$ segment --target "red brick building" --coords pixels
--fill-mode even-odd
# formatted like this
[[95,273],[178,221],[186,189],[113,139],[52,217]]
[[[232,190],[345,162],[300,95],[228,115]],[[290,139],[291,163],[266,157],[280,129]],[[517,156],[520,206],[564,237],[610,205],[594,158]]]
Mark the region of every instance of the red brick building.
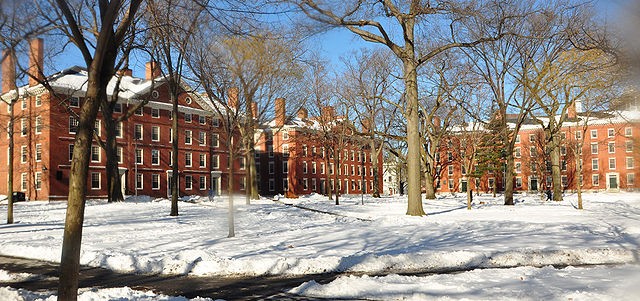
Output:
[[[610,113],[576,113],[571,109],[569,120],[564,122],[560,133],[561,139],[561,179],[564,190],[575,191],[578,183],[582,182],[582,189],[588,191],[640,191],[640,182],[637,178],[640,174],[640,112],[636,110],[618,111]],[[517,134],[514,152],[515,163],[514,170],[514,191],[538,191],[550,188],[552,184],[550,160],[545,152],[544,134],[540,125],[530,120],[523,125]],[[487,172],[476,178],[470,177],[462,167],[461,157],[456,151],[459,147],[459,138],[454,135],[450,139],[451,148],[443,147],[440,157],[450,159],[448,165],[442,169],[439,192],[461,192],[470,189],[487,192],[492,190],[493,185],[497,185],[497,191],[504,190],[503,171]],[[583,164],[582,174],[577,174],[576,166],[579,159]]]
[[[217,194],[226,191],[227,179],[223,168],[228,166],[226,149],[221,141],[226,140],[220,125],[220,119],[215,116],[208,100],[195,93],[184,92],[179,95],[179,154],[173,154],[171,148],[171,104],[166,83],[159,70],[147,62],[146,79],[131,77],[131,70],[124,70],[110,82],[108,91],[114,90],[116,79],[120,77],[120,90],[114,116],[119,117],[144,99],[149,102],[117,126],[117,151],[123,192],[128,195],[147,195],[155,197],[167,197],[171,168],[170,163],[173,155],[178,155],[179,186],[180,195],[207,195],[211,189]],[[19,88],[19,99],[13,109],[15,123],[14,130],[14,191],[23,191],[30,200],[67,199],[70,162],[78,121],[76,117],[84,100],[82,96],[86,93],[87,71],[79,67],[73,67],[43,79],[53,88],[53,94],[36,81],[30,80],[29,85]],[[95,141],[92,147],[87,192],[88,198],[104,198],[107,194],[104,150]],[[9,109],[7,101],[16,91],[9,92],[11,85],[7,79],[15,77],[6,59],[3,63],[3,100],[0,104],[4,124],[8,123]],[[42,40],[36,39],[32,43],[31,66],[42,65]],[[0,183],[6,183],[8,175],[8,150],[6,155],[0,155]],[[105,137],[103,118],[99,113],[95,126],[97,137]],[[8,149],[8,135],[0,135],[0,149]],[[0,184],[0,194],[8,194],[7,186]],[[241,169],[236,176],[243,177],[244,173]],[[241,164],[239,159],[235,164],[238,170]],[[236,190],[240,192],[240,184],[237,180]],[[190,91],[185,85],[184,91]]]
[[[296,196],[314,193],[327,194],[331,184],[333,193],[348,194],[372,193],[374,185],[371,152],[365,140],[357,135],[356,131],[346,119],[333,115],[330,119],[336,121],[329,129],[325,126],[324,131],[333,131],[337,135],[327,135],[322,131],[319,117],[309,117],[306,109],[301,109],[295,117],[285,118],[284,99],[276,99],[275,118],[267,127],[260,130],[260,139],[256,146],[256,163],[259,176],[259,192],[264,195],[284,194],[288,196]],[[378,191],[382,194],[382,155],[378,159]],[[324,111],[328,114],[334,114],[331,107],[326,107]],[[340,136],[336,133],[345,130],[344,135]],[[340,128],[348,125],[348,129]],[[335,149],[335,155],[330,153]]]

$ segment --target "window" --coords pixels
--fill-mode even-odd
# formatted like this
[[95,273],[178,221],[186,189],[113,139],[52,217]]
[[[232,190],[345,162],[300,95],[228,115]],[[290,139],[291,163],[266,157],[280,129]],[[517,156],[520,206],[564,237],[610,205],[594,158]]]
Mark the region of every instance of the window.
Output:
[[199,134],[199,145],[203,146],[206,145],[206,132],[200,131]]
[[240,158],[239,159],[239,169],[241,170],[245,170],[246,168],[246,157],[242,157]]
[[615,136],[615,130],[611,128],[609,128],[607,132],[608,133],[608,137],[611,138]]
[[592,159],[592,170],[598,170],[599,168],[599,160],[597,159]]
[[625,146],[626,152],[633,152],[633,141],[629,140],[625,142]]
[[580,139],[582,138],[582,132],[580,131],[575,131],[575,139],[579,140]]
[[37,190],[41,190],[42,186],[42,172],[36,172],[35,175],[35,189]]
[[69,161],[72,161],[73,157],[74,144],[69,144],[69,149],[68,147],[69,151],[68,154]]
[[152,165],[159,165],[160,163],[160,154],[159,150],[155,149],[152,149],[151,152],[151,161]]
[[184,113],[184,121],[187,123],[191,123],[192,121],[192,114],[190,113]]
[[626,157],[626,168],[629,169],[633,169],[634,167],[634,158],[632,157]]
[[303,190],[308,190],[308,180],[307,178],[303,178],[302,185],[303,183]]
[[268,165],[268,170],[269,174],[275,174],[275,166],[274,162],[269,162]]
[[448,179],[448,186],[449,190],[453,190],[454,186],[454,182],[451,178],[449,181]]
[[141,124],[137,124],[135,125],[134,134],[134,139],[138,140],[142,140],[143,134],[143,126]]
[[135,156],[136,164],[143,164],[143,149],[135,149]]
[[303,162],[302,165],[302,170],[304,174],[307,174],[308,170],[308,166],[307,162]]
[[27,146],[23,146],[25,145],[21,146],[21,163],[26,163],[27,161]]
[[91,175],[91,189],[100,189],[101,187],[101,173],[97,172],[92,172]]
[[282,172],[284,173],[288,173],[288,163],[287,161],[283,161],[282,164]]
[[26,136],[27,134],[27,122],[26,118],[21,118],[21,136]]
[[283,156],[285,157],[289,156],[289,148],[288,144],[284,144],[283,146],[282,144],[282,148]]
[[565,160],[561,160],[561,170],[563,171],[567,171],[567,161]]
[[201,153],[200,155],[199,153],[199,167],[201,168],[205,168],[206,166],[206,155],[205,153]]
[[114,105],[113,112],[116,113],[122,113],[122,105],[121,103],[117,103]]
[[355,151],[353,150],[351,150],[351,161],[355,161]]
[[119,146],[117,148],[116,154],[117,158],[117,162],[119,163],[123,163],[123,148]]
[[627,137],[631,137],[632,135],[632,129],[631,127],[627,127],[626,129],[625,127],[625,136]]
[[186,152],[185,155],[185,166],[187,167],[191,167],[192,165],[192,153],[188,152]]
[[219,127],[220,123],[220,119],[218,118],[212,118],[212,125],[215,127]]
[[186,175],[185,178],[185,190],[192,190],[192,176],[190,175]]
[[323,163],[321,163],[321,166],[320,169],[321,167],[320,172],[323,176],[325,173],[325,164]]
[[101,131],[101,121],[99,120],[95,120],[94,125],[94,131],[98,137],[99,135],[100,137]]
[[74,134],[78,132],[78,128],[79,120],[72,116],[69,116],[69,134]]
[[329,174],[332,175],[334,174],[334,163],[330,163],[329,166]]
[[288,191],[288,180],[289,179],[285,178],[283,180],[283,191],[286,191],[284,192]]
[[168,164],[171,168],[173,165],[173,161],[174,157],[173,155],[173,151],[169,151],[169,160]]
[[41,116],[37,116],[35,119],[35,133],[37,134],[41,134],[42,130],[43,122],[42,123],[42,118]]
[[615,153],[615,143],[613,142],[609,142],[608,145],[608,152],[611,153]]
[[520,147],[516,147],[514,150],[514,154],[515,158],[520,158],[521,156],[521,149]]
[[142,116],[143,116],[144,111],[143,106],[139,106],[135,111],[135,115]]
[[160,140],[160,127],[158,126],[152,126],[152,138],[151,136],[152,141],[157,142]]
[[616,159],[614,158],[609,158],[609,169],[611,170],[615,170],[616,166]]
[[598,144],[596,143],[591,143],[591,154],[598,154]]
[[515,141],[516,143],[520,143],[520,135],[516,135],[516,140]]
[[80,103],[80,99],[77,97],[71,97],[69,100],[69,106],[72,107],[79,107]]
[[219,134],[212,134],[212,146],[215,147],[219,147]]
[[185,144],[190,145],[192,144],[192,131],[190,130],[185,130]]
[[206,124],[206,116],[200,115],[199,118],[199,124],[203,125]]
[[42,105],[42,99],[41,95],[37,95],[35,98],[35,106],[38,107]]
[[92,145],[91,148],[91,162],[100,162],[100,147],[96,145]]
[[516,173],[520,173],[522,172],[521,167],[521,162],[516,162],[515,165],[515,171]]
[[200,176],[199,179],[199,189],[202,190],[206,190],[206,185],[207,181],[206,176]]
[[160,110],[157,108],[151,108],[151,116],[154,118],[159,118],[160,116]]
[[627,185],[628,187],[636,185],[635,184],[635,175],[636,174],[631,173],[627,174]]
[[160,188],[160,175],[158,174],[152,174],[152,190],[159,190]]
[[25,173],[21,173],[21,189],[22,191],[26,191],[27,187],[27,174]]
[[530,134],[529,137],[529,142],[535,142],[536,140],[536,135],[534,134]]
[[522,179],[521,177],[517,177],[515,178],[516,182],[516,188],[522,188]]
[[269,186],[268,187],[269,191],[275,191],[275,180],[273,179],[269,179],[268,184]]
[[282,139],[284,140],[288,140],[289,136],[288,132],[287,131],[283,131],[282,134]]
[[355,166],[353,165],[351,165],[351,174],[352,176],[355,175]]
[[597,130],[591,130],[590,132],[590,136],[593,140],[594,139],[598,137],[597,132]]
[[452,165],[449,165],[448,168],[448,175],[451,176],[453,175],[454,171],[454,169]]
[[317,164],[316,162],[312,162],[312,168],[311,172],[312,174],[316,174],[317,170]]
[[568,183],[568,177],[566,175],[562,175],[561,178],[561,183],[563,187],[567,187]]
[[599,175],[597,174],[593,174],[592,177],[592,186],[596,187],[599,186]]
[[312,191],[317,191],[317,182],[316,178],[312,178],[311,183],[311,187]]
[[308,154],[308,149],[306,145],[303,145],[302,147],[301,154],[302,152],[302,156],[307,156]]
[[42,160],[42,145],[40,144],[36,144],[35,148],[36,150],[35,156],[35,160],[38,162]]
[[219,169],[220,165],[219,160],[219,155],[213,155],[212,158],[212,168],[217,169]]
[[143,174],[138,173],[137,175],[136,173],[136,190],[144,189],[143,188]]
[[123,138],[123,131],[122,122],[118,122],[116,125],[116,137],[119,138]]

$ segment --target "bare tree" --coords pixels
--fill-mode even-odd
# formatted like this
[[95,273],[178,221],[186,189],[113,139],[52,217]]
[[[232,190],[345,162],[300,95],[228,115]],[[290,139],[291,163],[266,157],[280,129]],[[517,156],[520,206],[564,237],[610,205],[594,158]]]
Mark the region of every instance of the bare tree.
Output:
[[[100,104],[106,97],[108,84],[115,72],[115,64],[121,47],[130,33],[130,27],[142,1],[134,0],[127,2],[116,0],[108,1],[75,3],[71,5],[68,1],[58,0],[47,4],[40,3],[43,15],[49,19],[79,49],[88,70],[88,85],[84,103],[80,109],[78,131],[76,135],[70,173],[68,202],[60,268],[60,276],[58,292],[58,300],[77,300],[79,265],[87,179],[88,173],[90,149],[93,140],[94,126]],[[94,22],[88,21],[94,17]],[[86,20],[91,24],[84,24]]]
[[[408,170],[408,215],[420,216],[425,215],[420,196],[421,169],[420,158],[421,144],[419,130],[419,117],[418,68],[439,54],[457,47],[471,47],[487,41],[496,40],[503,36],[504,17],[494,14],[506,11],[496,9],[497,3],[482,3],[482,11],[480,4],[465,2],[446,1],[435,3],[414,0],[405,2],[388,0],[371,2],[363,1],[351,1],[319,2],[312,0],[293,1],[308,16],[315,21],[332,26],[346,28],[366,41],[384,45],[402,62],[406,104],[404,112],[407,123],[406,129],[408,146],[407,160]],[[499,24],[495,31],[486,36],[474,39],[462,35],[467,32],[461,27],[465,24],[460,20],[476,18],[480,23],[489,20]],[[440,31],[447,32],[441,36],[437,36]],[[382,17],[387,22],[379,22]],[[483,19],[490,15],[496,17]]]

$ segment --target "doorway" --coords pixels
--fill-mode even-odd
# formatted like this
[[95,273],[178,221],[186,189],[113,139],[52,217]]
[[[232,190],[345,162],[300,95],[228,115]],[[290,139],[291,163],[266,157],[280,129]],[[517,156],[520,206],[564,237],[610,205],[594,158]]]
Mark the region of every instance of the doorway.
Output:
[[618,173],[608,173],[607,176],[606,181],[608,191],[609,190],[615,190],[615,191],[619,190],[619,177]]
[[468,186],[468,181],[466,180],[461,180],[461,192],[467,192]]
[[536,177],[531,177],[530,180],[530,184],[529,189],[532,191],[538,191],[538,181]]

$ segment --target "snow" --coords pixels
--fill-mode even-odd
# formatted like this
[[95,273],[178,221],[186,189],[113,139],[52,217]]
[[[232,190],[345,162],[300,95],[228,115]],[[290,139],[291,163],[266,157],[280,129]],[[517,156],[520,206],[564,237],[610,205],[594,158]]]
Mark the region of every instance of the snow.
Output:
[[[213,301],[209,298],[202,298],[198,297],[193,299],[189,299],[180,296],[178,297],[162,295],[162,294],[157,295],[150,291],[139,291],[133,290],[127,287],[111,288],[102,289],[90,288],[80,289],[78,293],[78,301],[100,301],[121,300],[144,301],[185,301],[189,300],[198,301]],[[33,292],[21,289],[15,289],[8,287],[0,287],[0,300],[9,301],[57,301],[57,296],[52,292]]]
[[[85,215],[81,263],[125,272],[229,276],[234,275],[294,275],[335,272],[378,274],[417,272],[470,271],[457,274],[461,279],[455,287],[462,292],[452,298],[510,299],[519,296],[547,299],[544,295],[528,295],[526,286],[517,286],[512,278],[521,274],[532,273],[546,279],[550,299],[570,297],[558,278],[576,276],[577,298],[596,299],[614,293],[615,283],[592,286],[591,278],[606,273],[639,274],[636,265],[607,268],[579,269],[588,274],[582,279],[570,268],[553,272],[549,265],[566,266],[637,263],[640,239],[640,193],[585,193],[584,210],[575,209],[577,196],[568,193],[563,202],[543,202],[540,194],[516,195],[516,206],[503,206],[501,197],[494,198],[489,195],[474,196],[473,210],[467,210],[464,195],[442,195],[436,200],[423,201],[427,217],[405,216],[407,198],[399,196],[376,199],[365,196],[362,206],[360,196],[342,197],[340,206],[320,195],[275,201],[265,198],[246,206],[244,197],[238,197],[235,204],[236,238],[227,238],[227,199],[217,196],[212,203],[206,198],[189,198],[189,202],[180,202],[180,217],[169,217],[170,202],[165,199],[136,198],[123,203],[110,204],[103,201],[88,201]],[[0,254],[59,262],[66,204],[62,202],[22,202],[15,204],[15,225],[0,225]],[[395,281],[393,276],[379,278],[350,276],[338,279],[336,285],[353,280],[355,287],[376,281]],[[415,290],[417,296],[448,296],[429,290]],[[397,278],[399,283],[422,283],[423,278]],[[490,289],[491,285],[517,287],[502,293]],[[464,283],[476,278],[479,289],[471,289]],[[325,288],[309,282],[307,288],[322,292]],[[6,220],[6,206],[0,208],[0,220]],[[495,283],[481,282],[480,279],[494,279]],[[294,206],[310,208],[318,211],[303,210]]]

